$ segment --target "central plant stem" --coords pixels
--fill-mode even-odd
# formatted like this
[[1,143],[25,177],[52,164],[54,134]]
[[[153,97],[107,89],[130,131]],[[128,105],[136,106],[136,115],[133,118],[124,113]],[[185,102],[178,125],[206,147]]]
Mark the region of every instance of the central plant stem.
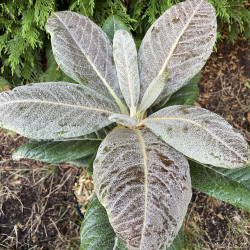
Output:
[[136,118],[136,107],[134,106],[130,108],[130,117],[135,118]]
[[137,117],[138,123],[135,128],[139,128],[144,126],[144,121],[147,116],[147,111],[145,111],[141,114],[139,115],[141,116]]

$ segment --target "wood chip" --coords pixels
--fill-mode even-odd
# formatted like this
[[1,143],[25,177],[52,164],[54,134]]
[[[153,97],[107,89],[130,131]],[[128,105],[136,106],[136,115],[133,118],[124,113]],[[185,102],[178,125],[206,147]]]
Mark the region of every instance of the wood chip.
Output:
[[219,213],[218,215],[217,213],[217,217],[218,217],[222,220],[226,219],[222,216],[223,215]]

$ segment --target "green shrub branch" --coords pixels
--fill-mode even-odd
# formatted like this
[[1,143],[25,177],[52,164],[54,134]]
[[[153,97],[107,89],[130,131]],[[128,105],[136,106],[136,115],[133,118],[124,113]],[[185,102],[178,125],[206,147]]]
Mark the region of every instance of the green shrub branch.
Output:
[[[66,77],[60,70],[56,70],[56,63],[48,56],[50,48],[49,37],[45,30],[45,25],[48,18],[51,13],[59,10],[72,10],[87,16],[101,26],[110,15],[115,15],[121,19],[130,29],[135,37],[137,44],[139,44],[146,31],[150,26],[164,11],[182,0],[153,0],[149,1],[141,0],[109,0],[105,1],[99,0],[86,0],[82,1],[78,0],[21,0],[17,1],[13,0],[3,0],[0,4],[0,60],[1,76],[13,86],[35,81],[47,81],[48,79],[62,79]],[[226,39],[232,42],[240,35],[250,38],[250,17],[249,4],[247,0],[210,0],[217,12],[219,26],[218,33],[218,38],[222,40],[222,29],[227,34]]]

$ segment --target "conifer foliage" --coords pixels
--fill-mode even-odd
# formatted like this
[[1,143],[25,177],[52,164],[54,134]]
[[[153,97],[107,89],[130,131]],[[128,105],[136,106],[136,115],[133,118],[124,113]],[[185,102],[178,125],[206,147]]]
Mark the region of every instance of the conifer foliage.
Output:
[[[184,0],[153,0],[149,1],[139,0],[86,0],[82,1],[78,0],[49,0],[31,0],[27,1],[23,0],[3,0],[0,4],[0,64],[2,77],[9,81],[10,85],[14,86],[40,80],[47,81],[46,76],[50,77],[53,73],[53,79],[58,79],[62,80],[66,77],[60,70],[56,71],[57,65],[46,56],[50,54],[49,49],[48,35],[45,30],[45,23],[52,12],[63,10],[69,10],[77,12],[92,19],[96,23],[101,26],[109,16],[114,15],[126,24],[136,38],[137,45],[139,45],[142,37],[150,26],[162,13],[173,5]],[[227,31],[229,40],[234,41],[238,34],[244,33],[245,36],[250,37],[249,31],[250,23],[250,12],[247,8],[248,4],[248,0],[209,0],[215,8],[219,19],[219,25],[222,29],[224,23]],[[45,69],[50,70],[44,74]],[[221,32],[217,35],[221,38]],[[46,48],[48,51],[46,55]]]

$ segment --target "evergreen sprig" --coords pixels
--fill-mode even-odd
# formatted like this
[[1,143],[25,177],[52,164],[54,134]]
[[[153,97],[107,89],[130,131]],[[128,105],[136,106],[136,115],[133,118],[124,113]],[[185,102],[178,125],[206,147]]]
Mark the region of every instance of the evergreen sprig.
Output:
[[[133,32],[137,45],[139,45],[142,37],[153,22],[167,9],[176,3],[183,2],[183,0],[153,0],[149,1],[141,0],[86,0],[82,1],[78,0],[28,0],[30,1],[22,0],[17,1],[13,0],[3,0],[0,4],[0,64],[2,76],[14,86],[26,83],[40,79],[47,80],[44,76],[54,74],[53,79],[63,79],[63,74],[57,70],[56,63],[52,68],[46,53],[49,49],[48,36],[45,31],[45,23],[51,13],[60,10],[72,10],[88,17],[96,23],[101,26],[109,16],[115,15],[121,19],[129,28]],[[239,33],[250,39],[250,17],[249,4],[247,0],[209,0],[216,10],[219,24],[218,37],[222,39],[222,30],[226,31],[228,41],[234,41]],[[46,69],[50,72],[44,73]]]

